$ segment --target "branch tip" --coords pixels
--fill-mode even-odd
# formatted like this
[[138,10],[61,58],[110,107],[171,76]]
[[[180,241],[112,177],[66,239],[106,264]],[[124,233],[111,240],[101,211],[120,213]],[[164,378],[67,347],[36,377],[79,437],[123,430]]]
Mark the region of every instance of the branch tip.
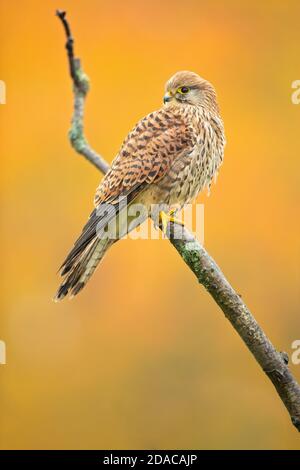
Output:
[[57,9],[55,13],[56,15],[57,16],[61,18],[62,19],[64,19],[66,15],[66,11],[61,10]]

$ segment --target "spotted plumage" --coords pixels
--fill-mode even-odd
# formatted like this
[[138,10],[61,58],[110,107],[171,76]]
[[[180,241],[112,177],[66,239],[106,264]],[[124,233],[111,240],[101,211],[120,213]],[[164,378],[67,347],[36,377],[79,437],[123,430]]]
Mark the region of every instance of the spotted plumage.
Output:
[[[193,200],[202,189],[209,188],[222,162],[225,143],[223,124],[219,112],[215,91],[211,84],[192,72],[178,72],[167,83],[163,107],[140,120],[124,141],[118,154],[114,160],[110,169],[99,185],[94,200],[95,208],[77,241],[62,265],[61,272],[64,279],[56,295],[58,301],[69,293],[76,295],[85,285],[108,248],[118,239],[135,226],[135,220],[126,215],[126,225],[122,226],[122,215],[134,202],[145,206],[144,219],[148,216],[153,204],[164,204],[170,210],[177,210]],[[111,220],[118,220],[118,233],[106,235]]]

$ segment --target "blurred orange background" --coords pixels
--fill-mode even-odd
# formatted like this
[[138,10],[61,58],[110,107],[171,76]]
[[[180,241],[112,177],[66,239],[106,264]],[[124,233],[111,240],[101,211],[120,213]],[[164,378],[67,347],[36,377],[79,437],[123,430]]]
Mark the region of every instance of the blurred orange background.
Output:
[[[7,364],[0,366],[0,448],[5,449],[175,448],[198,449],[262,448],[299,449],[299,437],[275,391],[220,310],[167,241],[122,241],[113,247],[85,290],[75,300],[54,304],[51,299],[59,283],[56,271],[91,211],[94,192],[101,178],[98,172],[71,149],[67,136],[72,110],[72,95],[62,27],[54,13],[56,8],[67,10],[75,38],[75,50],[92,82],[86,106],[86,135],[91,144],[111,162],[127,132],[140,117],[161,106],[164,82],[177,70],[191,69],[211,81],[217,89],[228,141],[224,165],[210,197],[199,197],[205,204],[205,245],[279,350],[292,354],[291,343],[300,337],[299,312],[299,139],[300,105],[291,104],[292,82],[300,78],[299,31],[300,1],[208,1],[72,1],[2,0],[0,8],[0,77],[7,85],[7,103],[0,106],[1,132],[0,136],[2,195],[2,307],[0,337],[7,345]],[[292,371],[300,381],[300,365],[291,365]]]

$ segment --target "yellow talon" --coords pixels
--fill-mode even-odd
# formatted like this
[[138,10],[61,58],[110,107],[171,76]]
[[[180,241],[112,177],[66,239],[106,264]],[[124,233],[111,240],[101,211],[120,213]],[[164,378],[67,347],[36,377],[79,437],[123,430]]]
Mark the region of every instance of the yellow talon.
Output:
[[167,232],[168,223],[171,222],[182,225],[183,226],[184,225],[182,221],[179,219],[173,216],[173,214],[177,211],[175,210],[169,210],[171,211],[167,214],[166,212],[162,211],[159,212],[159,221],[162,227],[162,231],[166,236]]

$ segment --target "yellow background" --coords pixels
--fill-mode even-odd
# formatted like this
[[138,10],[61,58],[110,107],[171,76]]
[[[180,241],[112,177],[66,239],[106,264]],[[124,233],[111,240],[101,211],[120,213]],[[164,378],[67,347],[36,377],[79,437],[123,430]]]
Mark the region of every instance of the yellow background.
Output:
[[[7,344],[7,365],[0,367],[0,448],[277,448],[299,448],[299,437],[273,388],[218,307],[198,283],[168,241],[121,241],[109,252],[90,284],[76,299],[55,305],[51,300],[59,281],[55,273],[91,210],[93,195],[101,175],[71,149],[67,137],[72,108],[72,96],[61,25],[54,14],[56,8],[67,9],[76,41],[75,47],[93,84],[86,105],[86,134],[92,145],[111,162],[127,132],[140,117],[161,106],[164,82],[176,71],[190,68],[211,81],[217,89],[228,140],[224,165],[210,197],[200,197],[205,203],[205,245],[243,298],[278,349],[292,353],[291,343],[300,337],[299,314],[299,138],[300,106],[291,104],[292,82],[300,77],[300,1],[226,1],[174,0],[128,1],[2,0],[0,10],[0,78],[7,84],[7,105],[0,105],[1,127],[0,145],[1,157],[2,218],[1,242],[2,260],[2,304],[0,338]],[[294,375],[300,380],[300,365],[290,365]]]

